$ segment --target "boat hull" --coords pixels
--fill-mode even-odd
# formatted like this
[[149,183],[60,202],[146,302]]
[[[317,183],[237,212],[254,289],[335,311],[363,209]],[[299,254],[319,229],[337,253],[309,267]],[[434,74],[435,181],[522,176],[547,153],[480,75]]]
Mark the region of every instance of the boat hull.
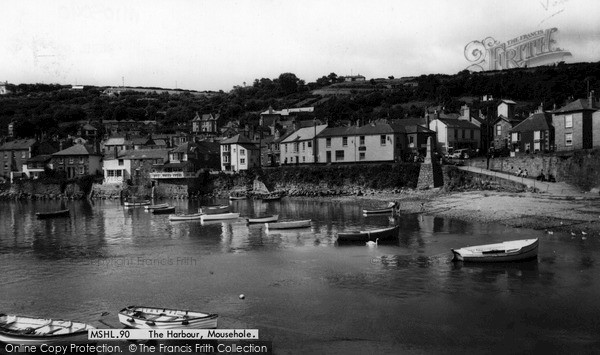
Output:
[[340,244],[343,243],[365,243],[371,241],[381,243],[396,241],[398,240],[399,225],[394,227],[367,231],[343,232],[338,234],[337,242]]
[[390,208],[386,208],[373,210],[363,210],[363,214],[367,215],[376,214],[387,214],[394,213],[395,209],[396,208],[391,207]]
[[165,203],[163,204],[151,205],[145,206],[145,209],[148,210],[152,210],[165,208],[170,207],[167,203]]
[[128,327],[139,329],[212,329],[217,328],[218,318],[217,314],[204,313],[184,310],[166,309],[151,307],[144,307],[130,306],[120,311],[118,315],[120,323]]
[[49,344],[71,342],[88,342],[88,330],[96,328],[85,323],[62,320],[45,319],[22,316],[2,315],[0,318],[0,342],[12,344],[33,345]]
[[205,214],[201,215],[201,219],[203,222],[206,221],[220,220],[231,219],[235,219],[239,218],[240,213],[222,213],[220,214]]
[[154,209],[152,211],[153,214],[171,214],[175,212],[175,207],[173,206],[169,207],[162,208]]
[[276,229],[287,229],[306,228],[311,226],[311,221],[310,219],[308,220],[293,221],[283,222],[265,223],[267,228],[267,229],[271,230]]
[[124,207],[138,207],[150,205],[152,203],[148,200],[144,200],[146,201],[132,202],[126,201],[123,203]]
[[169,216],[169,220],[172,221],[183,221],[196,220],[200,220],[202,215],[201,213],[197,213],[195,214],[189,214],[171,215]]
[[253,218],[249,218],[247,219],[248,223],[261,223],[276,222],[278,219],[279,215],[272,215],[274,216],[269,216]]
[[454,261],[475,262],[503,262],[522,261],[537,258],[538,253],[539,239],[531,239],[529,240],[522,240],[512,241],[494,244],[475,246],[458,249],[452,249]]

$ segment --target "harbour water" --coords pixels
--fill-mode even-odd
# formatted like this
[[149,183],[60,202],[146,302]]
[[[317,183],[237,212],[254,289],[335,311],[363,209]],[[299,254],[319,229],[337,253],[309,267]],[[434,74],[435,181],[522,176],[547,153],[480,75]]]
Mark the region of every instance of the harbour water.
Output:
[[[344,202],[286,199],[277,202],[231,201],[233,210],[244,216],[279,213],[280,220],[313,219],[312,228],[287,231],[267,231],[264,225],[248,225],[238,222],[169,222],[167,215],[153,215],[142,208],[125,209],[116,201],[71,201],[61,203],[71,209],[71,217],[37,220],[34,212],[61,209],[59,201],[0,202],[0,312],[70,319],[94,323],[102,319],[115,324],[118,310],[128,305],[162,306],[219,313],[219,327],[259,329],[261,340],[272,340],[275,353],[491,353],[563,353],[600,352],[600,236],[586,236],[511,228],[499,225],[468,223],[419,214],[363,217],[362,207],[377,207],[362,201]],[[535,237],[541,239],[538,260],[508,264],[472,265],[452,262],[450,248]],[[334,239],[338,231],[362,228],[379,228],[398,223],[401,227],[397,245],[337,246]],[[170,201],[181,212],[195,211],[199,206],[198,201]]]

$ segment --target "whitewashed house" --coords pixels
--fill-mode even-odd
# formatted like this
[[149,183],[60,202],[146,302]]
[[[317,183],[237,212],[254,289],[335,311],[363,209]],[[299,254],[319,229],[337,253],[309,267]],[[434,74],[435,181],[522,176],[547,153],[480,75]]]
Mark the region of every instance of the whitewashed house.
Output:
[[301,128],[295,131],[280,142],[280,161],[282,165],[291,164],[299,164],[314,163],[318,149],[314,146],[316,142],[315,137],[320,133],[327,128],[327,125],[316,125],[312,127]]

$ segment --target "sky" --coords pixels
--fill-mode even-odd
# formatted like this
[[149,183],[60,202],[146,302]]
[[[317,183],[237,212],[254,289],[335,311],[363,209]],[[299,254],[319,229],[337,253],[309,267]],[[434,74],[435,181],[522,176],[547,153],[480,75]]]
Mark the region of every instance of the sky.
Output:
[[256,78],[274,78],[287,71],[308,82],[333,72],[341,76],[361,74],[368,78],[415,76],[423,74],[454,74],[471,65],[464,57],[465,44],[491,36],[501,42],[538,30],[557,27],[556,45],[572,53],[565,62],[595,62],[600,60],[600,1],[596,0],[322,0],[120,0],[116,1],[60,0],[0,0],[0,81],[12,83],[50,83],[104,86],[144,86],[198,90],[230,90],[237,85],[251,85]]

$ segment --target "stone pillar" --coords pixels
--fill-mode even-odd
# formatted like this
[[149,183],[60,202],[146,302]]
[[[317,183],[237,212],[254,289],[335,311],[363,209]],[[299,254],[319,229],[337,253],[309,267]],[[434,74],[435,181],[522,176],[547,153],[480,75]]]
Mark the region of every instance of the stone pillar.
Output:
[[425,159],[420,168],[418,181],[417,186],[418,189],[425,189],[439,187],[443,185],[443,175],[441,167],[438,159],[434,158],[433,140],[432,137],[429,137],[427,143],[427,151]]

